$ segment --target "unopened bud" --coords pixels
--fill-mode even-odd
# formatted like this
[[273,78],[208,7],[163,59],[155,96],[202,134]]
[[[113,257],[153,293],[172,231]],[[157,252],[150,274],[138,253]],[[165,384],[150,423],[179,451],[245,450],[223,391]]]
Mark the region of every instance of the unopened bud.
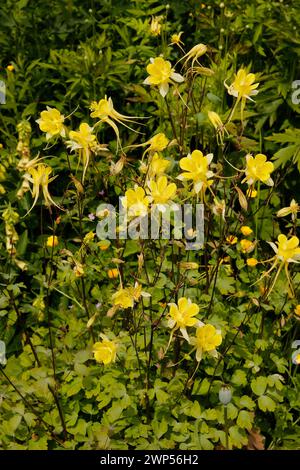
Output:
[[232,398],[232,394],[231,389],[227,386],[222,386],[220,390],[219,391],[219,401],[224,405],[226,405],[230,403]]

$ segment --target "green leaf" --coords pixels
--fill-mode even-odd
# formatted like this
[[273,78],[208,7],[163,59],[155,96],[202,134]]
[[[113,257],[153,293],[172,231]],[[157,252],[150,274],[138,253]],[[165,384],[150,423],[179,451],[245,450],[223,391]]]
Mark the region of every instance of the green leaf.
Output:
[[160,438],[167,432],[168,428],[168,424],[166,420],[159,421],[155,419],[152,421],[152,425],[154,432],[155,436],[159,439]]
[[224,273],[223,273],[221,274],[220,274],[217,280],[216,285],[217,288],[223,296],[235,292],[235,279],[232,277],[228,276]]
[[202,418],[206,420],[216,420],[217,418],[217,411],[214,409],[206,409],[202,414]]
[[198,401],[194,401],[194,402],[191,408],[190,407],[189,415],[197,419],[201,417],[201,410],[200,405]]
[[201,434],[199,438],[200,445],[202,450],[213,450],[214,448],[214,446],[210,440],[209,442],[209,439],[202,434]]
[[239,386],[248,384],[247,383],[247,377],[246,372],[240,369],[237,369],[233,374],[231,380],[232,383]]
[[156,396],[157,399],[159,404],[163,404],[167,402],[169,399],[169,394],[164,391],[163,390],[158,388],[155,392]]
[[242,446],[247,444],[248,440],[248,439],[244,430],[241,429],[237,426],[231,426],[229,429],[229,433],[230,439],[234,447],[241,448]]
[[256,406],[254,401],[248,396],[245,395],[241,397],[239,401],[239,405],[240,407],[244,407],[250,410],[253,410],[255,407]]
[[258,404],[259,408],[263,411],[268,411],[272,412],[274,411],[276,407],[276,403],[271,398],[266,395],[261,395],[258,400]]
[[237,408],[233,403],[229,403],[227,406],[227,414],[228,418],[233,420],[237,417],[238,413],[238,409]]
[[278,390],[282,390],[282,389],[284,386],[282,382],[284,382],[284,377],[279,374],[273,374],[269,376],[268,377],[268,385],[271,387],[276,386],[274,387]]
[[256,378],[251,381],[251,388],[254,393],[258,396],[259,396],[263,395],[266,389],[267,385],[267,378],[262,376]]
[[244,429],[251,430],[252,428],[252,424],[254,416],[253,413],[243,410],[242,409],[239,413],[237,420],[237,425]]
[[202,380],[196,379],[192,390],[192,395],[206,395],[208,392],[210,384],[209,380],[206,378],[205,378]]

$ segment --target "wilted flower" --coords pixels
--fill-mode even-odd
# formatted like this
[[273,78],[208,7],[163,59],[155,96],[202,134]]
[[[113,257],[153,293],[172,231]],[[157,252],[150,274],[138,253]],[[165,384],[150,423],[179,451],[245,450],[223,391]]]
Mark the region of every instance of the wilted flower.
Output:
[[169,83],[178,82],[176,83],[181,83],[185,80],[180,74],[176,73],[172,67],[170,62],[165,60],[162,57],[150,58],[150,64],[148,64],[146,69],[149,75],[142,83],[153,86],[158,86],[160,94],[164,97],[167,95],[169,88]]
[[150,26],[150,31],[153,36],[157,36],[160,35],[162,26],[161,22],[163,18],[162,16],[152,16],[152,18]]
[[186,65],[188,61],[192,59],[192,68],[194,64],[198,59],[198,58],[205,54],[207,51],[207,46],[201,43],[196,45],[192,48],[191,50],[180,59],[180,61],[186,59],[184,63],[184,65]]
[[297,212],[299,212],[300,211],[300,207],[298,203],[294,200],[296,199],[292,199],[290,206],[280,209],[277,213],[277,217],[284,217],[290,214],[292,214],[292,220],[295,221],[297,217]]
[[214,214],[218,216],[222,216],[223,220],[225,220],[225,213],[226,207],[225,200],[223,200],[219,201],[215,196],[214,201],[214,205],[212,206],[212,210]]
[[83,265],[79,262],[77,261],[73,261],[75,262],[75,266],[73,267],[73,271],[76,277],[82,277],[84,274],[84,269]]

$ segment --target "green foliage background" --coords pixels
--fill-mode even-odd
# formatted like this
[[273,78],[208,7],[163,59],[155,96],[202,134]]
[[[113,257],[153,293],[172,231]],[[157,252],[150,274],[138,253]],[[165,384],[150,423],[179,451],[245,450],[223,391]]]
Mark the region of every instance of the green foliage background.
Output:
[[[186,50],[201,42],[210,46],[206,65],[215,71],[213,78],[201,85],[204,98],[198,101],[185,142],[185,150],[198,147],[221,158],[207,115],[209,108],[223,115],[233,102],[223,85],[243,64],[256,74],[261,86],[254,105],[246,109],[247,126],[243,135],[233,137],[226,148],[226,156],[236,167],[248,152],[262,152],[274,157],[278,187],[272,192],[263,188],[260,195],[262,208],[259,214],[260,253],[272,253],[266,242],[286,228],[291,229],[289,219],[274,219],[277,210],[288,205],[293,197],[300,202],[299,180],[300,154],[299,106],[292,103],[292,81],[299,79],[300,15],[295,2],[258,0],[222,2],[130,0],[4,0],[0,7],[0,79],[6,83],[7,103],[0,106],[0,178],[6,193],[0,194],[0,211],[10,206],[18,234],[17,256],[28,265],[23,272],[13,263],[5,248],[5,220],[0,221],[0,339],[6,342],[8,360],[0,375],[0,449],[183,449],[247,448],[252,436],[257,445],[264,435],[266,449],[300,449],[299,406],[299,372],[291,360],[293,340],[299,339],[299,319],[292,313],[299,302],[299,270],[293,271],[296,298],[290,299],[285,291],[286,278],[280,277],[272,295],[266,300],[252,284],[259,278],[259,271],[247,270],[244,256],[232,248],[209,247],[210,264],[217,272],[214,282],[207,286],[201,269],[174,274],[173,269],[184,257],[180,247],[151,246],[143,251],[148,263],[148,279],[139,279],[151,297],[148,316],[140,330],[126,328],[126,317],[106,317],[112,295],[118,288],[118,279],[108,279],[107,269],[115,266],[111,259],[123,257],[125,278],[130,280],[136,270],[140,244],[132,241],[100,252],[95,239],[84,248],[85,276],[78,280],[66,260],[69,252],[82,257],[83,236],[96,227],[88,217],[102,201],[115,201],[135,175],[129,167],[120,177],[109,174],[109,161],[98,160],[80,198],[69,177],[65,148],[58,142],[45,151],[61,183],[51,185],[53,196],[59,200],[63,197],[67,211],[61,213],[61,223],[54,225],[59,211],[49,212],[39,204],[27,218],[23,217],[31,205],[31,197],[17,198],[20,176],[16,168],[19,157],[18,143],[28,141],[32,157],[43,151],[46,142],[35,121],[48,104],[69,116],[69,128],[76,129],[82,120],[89,122],[90,101],[111,95],[118,110],[125,114],[148,117],[145,127],[140,128],[145,142],[156,131],[165,132],[171,139],[172,131],[166,112],[157,95],[142,84],[150,58],[162,54],[174,64],[181,57],[175,47],[170,45],[172,34],[183,31],[182,39]],[[156,334],[155,323],[163,305],[182,281],[185,285],[184,295],[209,308],[205,315],[227,334],[220,349],[225,360],[204,360],[194,377],[195,360],[181,344],[184,362],[172,367],[161,358],[170,334],[167,328]],[[91,352],[92,343],[102,331],[112,331],[119,341],[118,362],[106,368],[95,362]],[[233,392],[232,402],[227,406],[227,424],[224,420],[224,407],[219,403],[218,392],[223,383],[229,384]],[[140,142],[140,136],[120,127],[122,147]],[[116,149],[115,135],[107,126],[98,133],[99,142],[110,143],[112,150]],[[60,253],[47,248],[44,243],[54,228],[60,240]],[[150,31],[151,16],[164,16],[161,35],[154,37]],[[250,225],[255,216],[254,204],[244,222]],[[202,262],[207,253],[193,254],[191,261]],[[219,267],[219,256],[230,256],[232,261]],[[31,125],[32,131],[25,129],[17,125],[26,119]],[[237,196],[231,200],[234,213],[239,213]],[[138,162],[141,154],[132,152],[132,167]],[[212,226],[211,236],[219,237],[219,226]],[[87,327],[87,320],[95,314],[93,329]],[[228,233],[238,229],[231,221],[227,227]],[[76,173],[77,161],[71,158],[71,170]],[[179,160],[174,149],[167,156]],[[294,228],[299,237],[299,225],[297,221]],[[154,333],[156,345],[151,352]],[[178,359],[175,347],[173,363]],[[14,71],[6,70],[10,63]]]

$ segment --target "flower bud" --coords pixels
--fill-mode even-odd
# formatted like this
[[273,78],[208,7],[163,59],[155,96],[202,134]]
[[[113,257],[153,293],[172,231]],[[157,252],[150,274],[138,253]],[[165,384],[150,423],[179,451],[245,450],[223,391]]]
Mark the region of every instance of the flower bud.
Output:
[[232,398],[232,393],[230,387],[226,386],[222,386],[220,390],[219,391],[219,401],[224,405],[226,405],[230,403]]

